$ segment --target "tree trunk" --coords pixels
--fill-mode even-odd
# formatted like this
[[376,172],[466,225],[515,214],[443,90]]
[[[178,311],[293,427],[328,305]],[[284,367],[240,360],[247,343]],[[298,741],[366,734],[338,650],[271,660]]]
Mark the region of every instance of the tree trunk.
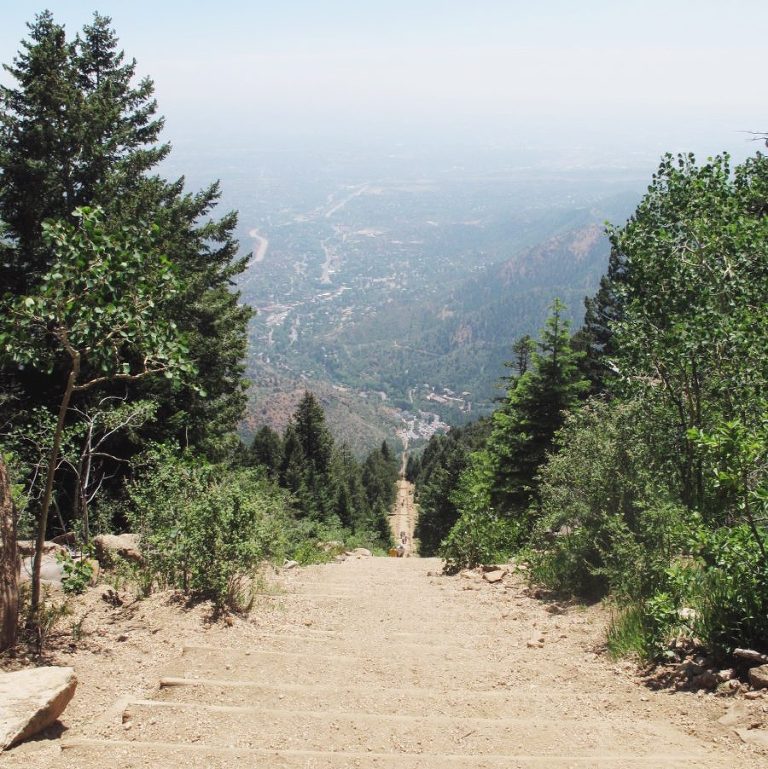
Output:
[[16,535],[16,519],[14,506],[11,498],[9,478],[2,456],[0,456],[0,652],[15,646],[18,623],[18,565]]
[[72,367],[68,378],[67,385],[60,406],[53,444],[50,455],[44,494],[39,517],[31,583],[31,589],[30,612],[28,622],[34,625],[36,623],[40,599],[42,557],[44,548],[48,517],[52,496],[54,479],[58,462],[64,425],[72,394],[80,372],[80,354],[76,351],[72,357]]

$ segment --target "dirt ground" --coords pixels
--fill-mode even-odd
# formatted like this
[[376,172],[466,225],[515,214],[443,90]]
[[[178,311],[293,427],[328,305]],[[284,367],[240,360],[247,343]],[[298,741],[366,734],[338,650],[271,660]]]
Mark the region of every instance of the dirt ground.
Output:
[[768,734],[768,696],[752,699],[651,690],[644,685],[630,662],[616,664],[600,651],[607,616],[603,608],[561,605],[533,599],[520,578],[512,573],[492,585],[477,571],[454,577],[439,576],[438,560],[352,557],[343,562],[274,573],[250,618],[211,622],[208,606],[186,607],[165,593],[115,606],[103,597],[105,587],[93,588],[77,602],[75,614],[65,621],[50,662],[75,667],[80,687],[57,728],[0,756],[0,767],[80,769],[146,767],[229,767],[455,769],[530,767],[724,767],[755,769],[766,766],[768,750],[742,740]]

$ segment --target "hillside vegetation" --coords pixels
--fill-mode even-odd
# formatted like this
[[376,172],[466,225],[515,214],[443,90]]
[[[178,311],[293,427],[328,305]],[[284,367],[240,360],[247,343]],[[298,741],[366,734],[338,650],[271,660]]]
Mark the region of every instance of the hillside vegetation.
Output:
[[588,300],[585,325],[570,337],[558,302],[529,360],[521,339],[504,401],[491,416],[489,434],[480,446],[464,431],[449,451],[445,439],[432,439],[417,478],[424,527],[430,526],[430,547],[439,538],[448,571],[513,556],[528,560],[533,581],[553,589],[587,597],[609,596],[620,610],[609,636],[610,648],[654,659],[668,653],[670,642],[684,638],[724,657],[740,646],[768,651],[768,486],[766,400],[768,370],[765,296],[768,289],[768,159],[760,153],[734,169],[725,155],[698,165],[692,156],[665,157],[634,214],[623,227],[610,228],[611,257],[597,295]]

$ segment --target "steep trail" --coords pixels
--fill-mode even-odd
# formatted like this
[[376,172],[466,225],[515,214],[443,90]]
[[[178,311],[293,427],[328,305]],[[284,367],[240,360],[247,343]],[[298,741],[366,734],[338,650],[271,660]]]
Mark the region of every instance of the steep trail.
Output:
[[397,483],[397,492],[394,507],[389,516],[389,521],[393,539],[397,545],[403,541],[405,552],[405,556],[415,555],[414,534],[416,522],[417,511],[414,498],[415,492],[415,485],[405,479],[405,468],[408,456],[404,452],[400,477]]
[[552,607],[528,597],[524,584],[511,577],[491,586],[478,574],[449,578],[435,575],[441,564],[435,559],[349,558],[344,562],[293,570],[281,576],[282,593],[262,597],[254,615],[257,625],[248,639],[229,645],[191,643],[162,673],[155,689],[120,704],[118,718],[107,717],[67,735],[58,769],[130,769],[149,766],[215,769],[236,766],[258,769],[509,769],[565,769],[571,767],[674,769],[753,769],[762,759],[740,749],[709,724],[705,732],[684,719],[686,700],[639,687],[591,648],[597,633],[590,622],[602,616],[593,609]]

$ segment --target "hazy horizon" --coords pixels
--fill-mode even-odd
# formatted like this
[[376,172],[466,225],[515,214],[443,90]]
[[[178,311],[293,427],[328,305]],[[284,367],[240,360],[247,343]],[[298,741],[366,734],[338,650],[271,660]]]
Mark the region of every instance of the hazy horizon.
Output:
[[[281,4],[225,0],[217,4],[103,0],[51,0],[47,5],[71,36],[90,20],[94,9],[111,17],[122,47],[155,82],[160,113],[167,118],[165,137],[183,152],[210,146],[277,151],[351,147],[384,153],[402,148],[412,152],[456,154],[458,161],[479,151],[523,158],[560,154],[574,162],[620,162],[645,167],[665,151],[694,151],[703,156],[728,149],[739,159],[757,150],[747,132],[768,130],[768,101],[762,81],[763,38],[768,25],[768,5],[749,0],[724,7],[719,2],[551,2],[541,9],[513,0],[469,4],[449,1],[371,3],[294,1]],[[44,5],[2,0],[4,24],[0,34],[0,60],[9,64],[27,33],[25,25]]]

